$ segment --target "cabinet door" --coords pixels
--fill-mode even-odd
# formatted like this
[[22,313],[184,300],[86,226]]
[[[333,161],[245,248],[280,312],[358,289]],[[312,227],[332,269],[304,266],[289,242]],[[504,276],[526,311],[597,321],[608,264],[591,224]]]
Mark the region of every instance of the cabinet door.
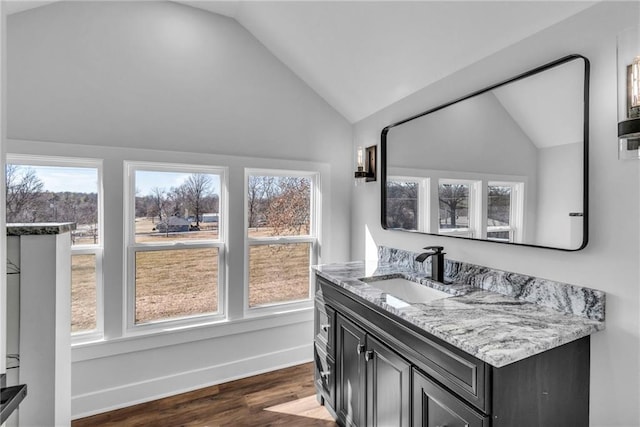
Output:
[[365,367],[364,363],[365,341],[365,332],[349,320],[338,314],[336,325],[336,333],[337,349],[336,358],[337,380],[336,391],[338,416],[346,426],[364,426],[365,408]]
[[477,412],[466,405],[453,395],[430,380],[414,368],[413,373],[413,425],[427,427],[489,427],[489,418]]
[[369,335],[367,339],[367,351],[365,355],[367,378],[367,426],[377,426],[384,427],[388,426],[409,427],[411,422],[410,402],[411,394],[411,365],[379,341]]

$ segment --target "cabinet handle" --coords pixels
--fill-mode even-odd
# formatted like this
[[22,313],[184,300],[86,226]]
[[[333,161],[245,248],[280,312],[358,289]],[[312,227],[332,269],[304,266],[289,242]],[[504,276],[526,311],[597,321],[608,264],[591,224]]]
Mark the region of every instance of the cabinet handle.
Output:
[[365,353],[365,361],[367,361],[367,362],[373,359],[374,357],[374,352],[370,350]]
[[328,324],[323,324],[322,326],[321,324],[321,328],[324,332],[328,332],[328,331],[330,327],[330,325]]
[[361,354],[365,349],[365,346],[362,344],[358,344],[357,347],[357,354]]
[[327,380],[330,375],[330,371],[321,371],[319,374],[319,375],[322,379]]

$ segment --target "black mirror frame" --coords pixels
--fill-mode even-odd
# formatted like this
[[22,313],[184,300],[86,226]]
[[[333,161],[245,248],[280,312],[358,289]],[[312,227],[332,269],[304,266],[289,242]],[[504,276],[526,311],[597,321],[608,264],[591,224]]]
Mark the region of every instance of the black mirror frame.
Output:
[[[589,145],[589,95],[590,61],[584,56],[577,54],[572,54],[533,69],[506,80],[477,91],[387,126],[381,132],[380,168],[381,188],[381,225],[384,230],[392,230],[436,236],[502,244],[550,249],[571,252],[577,251],[585,248],[588,242],[588,217],[589,193],[588,189],[589,163],[588,149]],[[581,245],[575,249],[570,249],[523,243],[502,242],[491,240],[482,240],[459,236],[447,236],[440,234],[392,228],[388,228],[386,218],[387,192],[387,133],[392,128],[415,119],[437,111],[464,100],[468,99],[506,84],[531,76],[576,59],[582,59],[584,63],[584,93],[583,140],[583,233]]]

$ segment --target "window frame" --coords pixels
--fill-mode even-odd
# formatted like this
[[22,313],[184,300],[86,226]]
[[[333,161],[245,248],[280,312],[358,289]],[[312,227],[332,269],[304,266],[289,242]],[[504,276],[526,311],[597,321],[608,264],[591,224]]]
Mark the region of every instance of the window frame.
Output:
[[96,309],[96,329],[72,332],[70,323],[71,344],[76,344],[104,338],[104,271],[103,267],[105,234],[104,229],[103,159],[64,156],[17,154],[7,153],[5,159],[5,166],[11,164],[29,166],[83,168],[97,169],[97,199],[98,233],[99,239],[97,244],[71,245],[71,258],[75,255],[95,255]]
[[[228,207],[227,196],[228,168],[220,166],[124,160],[124,168],[124,243],[124,281],[124,335],[127,336],[154,332],[217,322],[227,319],[227,253]],[[136,242],[135,217],[135,171],[143,171],[177,173],[198,173],[218,175],[220,180],[218,235],[218,239],[204,239],[193,241],[173,241],[169,243],[146,243]],[[218,248],[217,301],[217,311],[213,313],[204,313],[180,317],[155,320],[139,324],[135,323],[136,298],[135,261],[136,253],[140,252],[191,249]]]
[[[480,195],[480,188],[482,181],[473,179],[463,179],[439,178],[435,187],[435,191],[437,203],[437,210],[434,211],[437,213],[438,235],[463,237],[470,238],[478,238],[478,233],[482,230],[481,219],[481,214],[483,211],[483,199]],[[468,216],[468,227],[460,227],[447,229],[440,228],[440,212],[439,189],[442,184],[447,185],[468,185],[468,204],[467,208]]]
[[394,175],[387,177],[387,182],[413,183],[418,185],[417,198],[418,217],[417,228],[415,231],[429,233],[431,226],[431,201],[429,196],[430,192],[431,181],[431,177],[407,176]]
[[[319,171],[315,171],[259,168],[245,168],[244,185],[244,296],[243,307],[244,317],[248,318],[256,316],[281,313],[312,307],[314,294],[314,283],[311,271],[309,271],[309,281],[308,298],[301,300],[287,301],[250,307],[249,302],[250,280],[249,274],[250,264],[250,246],[283,244],[310,243],[309,266],[319,263],[321,227],[321,175]],[[299,177],[310,178],[310,222],[309,235],[299,236],[278,236],[257,238],[249,236],[249,214],[247,194],[250,176]]]
[[[509,226],[489,226],[487,223],[486,230],[487,234],[491,232],[509,231],[509,243],[521,243],[523,239],[524,197],[524,183],[512,181],[495,181],[489,180],[487,183],[487,199],[489,194],[488,187],[507,187],[511,188],[510,197],[510,221]],[[497,239],[486,238],[489,240],[502,241]],[[488,210],[488,201],[486,208]]]

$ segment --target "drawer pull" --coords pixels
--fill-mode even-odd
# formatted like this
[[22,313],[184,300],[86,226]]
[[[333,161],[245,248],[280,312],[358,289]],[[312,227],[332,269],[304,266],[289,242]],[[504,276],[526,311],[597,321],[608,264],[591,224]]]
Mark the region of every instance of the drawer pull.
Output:
[[357,347],[357,354],[361,354],[365,349],[365,345],[361,344],[358,344]]
[[374,357],[374,352],[370,350],[370,351],[365,352],[365,361],[367,361],[367,362],[373,359]]
[[328,324],[325,324],[321,325],[321,327],[322,331],[327,332],[328,332],[328,331],[330,327],[330,325]]

